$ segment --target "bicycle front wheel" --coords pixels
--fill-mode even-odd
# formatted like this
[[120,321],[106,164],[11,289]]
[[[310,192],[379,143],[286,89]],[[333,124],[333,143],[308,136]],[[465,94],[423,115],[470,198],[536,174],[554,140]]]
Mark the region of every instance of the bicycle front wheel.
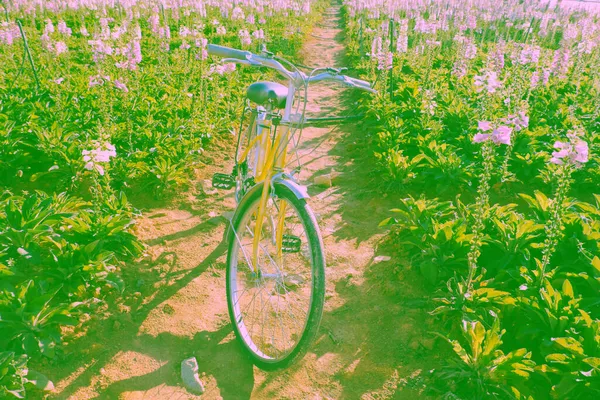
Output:
[[[285,368],[303,357],[316,337],[323,310],[325,285],[323,245],[314,214],[304,199],[300,199],[283,184],[275,183],[266,203],[263,218],[259,217],[263,184],[257,185],[244,196],[231,222],[227,266],[227,296],[229,312],[235,334],[256,365],[261,369],[272,370]],[[260,235],[255,242],[255,235]]]

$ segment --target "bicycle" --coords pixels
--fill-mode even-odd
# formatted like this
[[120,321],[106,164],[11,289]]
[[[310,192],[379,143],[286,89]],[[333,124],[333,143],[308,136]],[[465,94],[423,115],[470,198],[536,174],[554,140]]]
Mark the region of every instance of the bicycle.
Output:
[[[341,75],[344,69],[326,68],[315,68],[307,75],[290,62],[267,51],[264,47],[260,55],[249,52],[211,44],[207,47],[209,54],[223,58],[223,62],[233,62],[248,66],[267,67],[275,70],[287,80],[287,86],[273,82],[257,82],[250,85],[247,91],[247,103],[242,114],[235,156],[235,165],[232,174],[217,173],[213,177],[213,186],[220,189],[235,189],[236,209],[228,227],[228,247],[226,281],[228,309],[235,334],[255,365],[264,370],[284,369],[303,357],[316,337],[322,315],[325,291],[325,259],[322,239],[315,216],[306,200],[309,196],[305,187],[300,185],[294,177],[300,170],[301,165],[297,150],[303,127],[315,123],[339,121],[345,117],[321,118],[305,118],[309,84],[322,81],[337,81],[347,86],[377,93],[368,82]],[[288,153],[295,153],[299,166],[290,171],[287,167]],[[246,114],[250,115],[246,135],[242,134]]]

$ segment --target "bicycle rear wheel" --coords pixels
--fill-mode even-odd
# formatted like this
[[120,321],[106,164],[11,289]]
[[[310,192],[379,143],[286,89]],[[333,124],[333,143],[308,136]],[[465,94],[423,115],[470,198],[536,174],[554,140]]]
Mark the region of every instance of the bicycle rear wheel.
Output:
[[227,265],[227,296],[229,312],[235,334],[256,365],[261,369],[272,370],[285,368],[304,356],[316,336],[322,315],[325,285],[323,245],[314,214],[304,199],[300,199],[283,184],[275,183],[268,200],[260,236],[256,264],[253,266],[253,247],[259,206],[263,185],[257,185],[245,195],[238,207],[231,224]]

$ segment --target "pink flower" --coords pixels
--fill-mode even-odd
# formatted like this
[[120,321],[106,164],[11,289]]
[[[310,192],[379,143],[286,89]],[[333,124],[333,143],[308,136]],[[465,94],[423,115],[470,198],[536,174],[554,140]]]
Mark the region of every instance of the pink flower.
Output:
[[481,143],[489,139],[490,134],[485,134],[479,133],[474,136],[473,141],[475,143]]
[[67,27],[65,21],[60,20],[57,27],[59,33],[63,34],[67,36],[71,36],[72,34],[72,29]]
[[532,76],[530,82],[530,86],[532,89],[537,87],[539,83],[540,77],[540,75],[538,71],[535,71]]
[[492,126],[490,122],[488,121],[479,121],[478,124],[478,129],[484,132],[488,131],[492,129]]
[[488,93],[495,93],[497,89],[502,86],[501,82],[498,80],[497,73],[493,71],[489,71],[484,75],[476,75],[474,78],[474,84],[478,93],[482,91],[484,87],[487,89]]
[[116,151],[115,146],[109,143],[105,143],[101,144],[97,142],[94,142],[97,148],[90,150],[82,150],[83,161],[86,162],[84,168],[91,171],[96,170],[100,175],[104,175],[105,171],[103,166],[99,163],[108,163],[112,157],[116,157]]
[[493,131],[492,136],[491,134],[492,141],[498,144],[503,144],[510,145],[511,143],[511,138],[512,128],[510,128],[506,126],[502,126]]
[[62,78],[59,78],[52,81],[58,85],[62,84],[62,83],[64,80],[64,78],[60,77]]
[[226,63],[228,64],[224,64],[224,72],[234,72],[236,69],[236,64],[234,63]]
[[565,161],[575,165],[582,164],[588,161],[589,157],[589,150],[588,143],[579,139],[573,139],[572,143],[567,143],[559,141],[555,141],[554,148],[558,150],[558,151],[553,152],[550,162],[559,165],[563,165]]
[[184,40],[180,46],[180,49],[183,50],[187,50],[191,48],[191,45]]
[[382,70],[389,70],[393,68],[393,53],[391,52],[382,52],[377,55],[378,65],[377,69],[381,71]]
[[96,76],[90,76],[89,81],[89,86],[90,88],[95,86],[102,85],[107,81],[110,81],[110,77],[108,76],[94,75]]
[[589,150],[588,143],[584,141],[580,141],[575,144],[574,149],[575,150],[574,161],[581,163],[584,163],[588,161],[589,157]]
[[54,50],[57,56],[58,55],[62,54],[68,51],[67,45],[64,42],[60,41],[61,42],[56,42],[54,46]]
[[114,82],[113,81],[115,87],[127,93],[129,91],[125,84],[124,84],[118,80],[115,79]]
[[[512,128],[505,126],[501,126],[496,129],[490,134],[478,133],[473,137],[473,143],[481,143],[491,139],[494,143],[498,144],[502,144],[511,145],[511,138]],[[482,121],[485,131],[492,129],[491,125],[486,121]]]

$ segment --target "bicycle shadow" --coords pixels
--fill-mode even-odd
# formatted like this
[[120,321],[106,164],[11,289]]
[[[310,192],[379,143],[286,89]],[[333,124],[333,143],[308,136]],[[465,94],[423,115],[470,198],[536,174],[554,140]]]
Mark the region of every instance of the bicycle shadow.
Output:
[[[215,384],[207,385],[207,393],[219,394],[223,399],[246,399],[250,397],[254,383],[253,365],[239,346],[228,322],[211,331],[203,329],[192,336],[177,335],[164,331],[155,335],[143,333],[142,325],[157,308],[189,285],[225,254],[227,246],[224,233],[223,238],[196,267],[160,277],[147,271],[141,276],[149,280],[144,287],[151,288],[142,295],[151,300],[142,305],[129,304],[132,308],[129,319],[111,318],[90,323],[88,333],[73,340],[68,347],[69,352],[60,359],[47,363],[44,369],[52,369],[51,378],[58,383],[58,390],[50,397],[59,399],[80,398],[116,399],[125,392],[144,391],[150,398],[176,398],[190,394],[182,387],[180,376],[180,362],[186,358],[194,355],[198,361],[200,373],[207,376],[200,379],[206,384],[206,378]],[[206,234],[212,232],[221,224],[202,224]],[[136,274],[128,273],[126,279],[131,287],[135,287]],[[130,355],[125,364],[119,360],[125,354]],[[145,270],[140,265],[137,270]],[[156,283],[162,284],[155,288]]]
[[[252,363],[242,352],[238,342],[234,340],[223,341],[231,332],[230,325],[225,325],[217,331],[213,332],[201,331],[192,338],[177,336],[168,333],[162,333],[157,336],[145,335],[136,338],[136,342],[130,351],[138,351],[165,363],[160,368],[147,374],[117,381],[104,388],[103,393],[97,399],[114,399],[124,392],[143,391],[152,391],[151,396],[167,398],[170,394],[167,386],[177,386],[181,384],[180,373],[180,362],[187,357],[195,356],[198,361],[201,380],[205,380],[205,376],[209,375],[217,382],[218,394],[215,387],[211,387],[202,395],[211,397],[219,395],[224,399],[245,399],[249,398],[254,386],[254,377]],[[168,358],[164,361],[165,353]]]

